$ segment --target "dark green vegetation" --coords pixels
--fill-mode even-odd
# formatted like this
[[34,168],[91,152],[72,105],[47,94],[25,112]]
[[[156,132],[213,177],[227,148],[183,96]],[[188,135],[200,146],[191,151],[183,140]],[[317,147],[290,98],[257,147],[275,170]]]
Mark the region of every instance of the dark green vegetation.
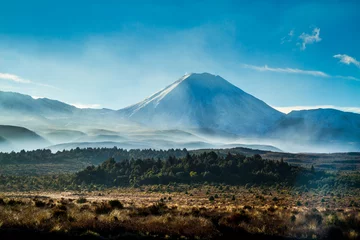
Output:
[[[290,186],[304,189],[317,188],[331,189],[337,188],[360,187],[360,175],[355,172],[328,172],[311,167],[294,166],[282,160],[265,160],[258,154],[248,156],[238,153],[233,154],[229,153],[225,154],[221,151],[217,153],[213,151],[195,152],[191,154],[185,150],[156,151],[152,150],[133,150],[129,151],[114,149],[94,149],[65,151],[54,154],[47,150],[40,150],[36,151],[5,154],[0,155],[0,162],[5,166],[8,161],[17,163],[20,169],[29,168],[39,162],[43,165],[47,164],[49,168],[53,166],[66,166],[64,159],[86,159],[89,163],[85,169],[85,162],[79,163],[84,165],[82,170],[75,173],[49,174],[27,175],[21,176],[10,174],[9,168],[6,174],[0,175],[0,191],[57,190],[103,189],[111,187],[125,187],[147,185],[176,183],[191,184],[223,183],[233,185],[265,185]],[[96,166],[90,164],[102,158],[108,158],[108,160]],[[68,164],[75,160],[68,160]],[[120,160],[116,161],[114,157],[108,157],[113,156]],[[154,156],[147,159],[146,156]]]
[[106,161],[97,167],[93,166],[88,167],[84,170],[77,173],[75,179],[77,184],[83,183],[110,186],[130,186],[139,185],[168,184],[172,182],[181,183],[223,183],[235,185],[256,184],[279,184],[295,186],[300,186],[304,185],[317,187],[320,179],[328,178],[332,176],[321,171],[314,171],[300,167],[292,166],[282,161],[263,160],[258,154],[251,157],[247,157],[239,154],[233,155],[229,153],[226,157],[222,157],[213,152],[196,155],[192,155],[188,154],[182,158],[168,157],[165,161],[152,159],[138,160],[116,162],[113,158]]
[[67,173],[73,173],[81,170],[90,165],[97,165],[101,163],[106,159],[113,158],[117,161],[136,159],[159,159],[164,160],[170,157],[185,157],[188,153],[191,155],[199,155],[205,152],[215,152],[218,156],[225,157],[229,153],[234,154],[240,154],[246,156],[251,156],[258,154],[264,159],[269,159],[287,162],[293,165],[302,166],[308,168],[314,167],[318,170],[336,171],[339,170],[352,172],[360,169],[360,153],[344,153],[322,154],[298,154],[284,153],[256,150],[241,147],[229,149],[204,149],[187,151],[186,149],[181,149],[158,150],[148,149],[142,150],[136,149],[128,150],[115,148],[89,148],[83,149],[77,148],[72,150],[60,151],[53,153],[49,150],[44,150],[24,151],[8,153],[0,153],[0,175],[37,175]]
[[67,151],[59,151],[53,154],[50,150],[40,150],[5,153],[0,153],[0,174],[7,175],[41,175],[53,173],[70,173],[79,171],[90,165],[97,165],[101,163],[105,160],[111,157],[118,161],[129,159],[137,159],[156,158],[165,159],[169,156],[181,157],[186,155],[186,149],[181,150],[179,149],[171,149],[166,151],[160,150],[158,151],[149,149],[147,150],[138,150],[140,149],[128,150],[115,148],[92,148],[82,149],[78,148]]

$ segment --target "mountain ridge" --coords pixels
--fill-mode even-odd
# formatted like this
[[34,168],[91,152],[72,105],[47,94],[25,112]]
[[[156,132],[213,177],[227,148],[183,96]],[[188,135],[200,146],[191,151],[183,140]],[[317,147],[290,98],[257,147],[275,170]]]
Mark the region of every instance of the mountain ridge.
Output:
[[[263,101],[251,95],[219,76],[206,73],[192,73],[186,75],[140,102],[118,110],[106,109],[81,109],[63,102],[46,98],[35,99],[31,96],[13,92],[6,92],[0,91],[0,110],[2,114],[0,121],[0,125],[15,125],[27,128],[50,140],[52,144],[70,143],[79,140],[86,141],[109,141],[120,140],[137,142],[145,136],[135,132],[150,130],[167,131],[163,135],[153,132],[146,139],[164,140],[168,139],[196,142],[199,136],[209,144],[222,142],[226,144],[262,144],[277,145],[281,150],[298,151],[284,145],[294,145],[311,146],[311,148],[300,148],[306,151],[313,151],[319,143],[325,151],[360,151],[360,114],[328,108],[322,108],[310,110],[299,110],[284,114],[274,109]],[[171,132],[175,130],[181,130],[194,136]],[[91,132],[95,129],[103,129],[103,133]],[[251,141],[245,142],[248,137]]]
[[184,76],[170,85],[138,103],[118,111],[124,116],[146,125],[157,127],[174,128],[192,128],[196,127],[201,128],[211,128],[241,134],[256,134],[265,130],[267,125],[281,117],[284,114],[272,108],[264,102],[249,94],[222,78],[208,73],[197,74],[193,73]]
[[47,145],[50,144],[47,140],[42,137],[35,132],[23,127],[8,125],[0,125],[0,139],[5,140],[1,142],[8,144],[8,148],[11,144],[11,147],[19,150],[24,149],[30,150],[31,149],[38,148],[42,148]]

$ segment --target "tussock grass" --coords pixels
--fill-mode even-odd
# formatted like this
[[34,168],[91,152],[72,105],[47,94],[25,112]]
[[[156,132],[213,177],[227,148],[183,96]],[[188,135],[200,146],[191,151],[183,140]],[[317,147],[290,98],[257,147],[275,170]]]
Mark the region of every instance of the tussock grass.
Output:
[[[360,208],[353,206],[349,207],[349,202],[357,203],[360,199],[357,191],[342,196],[329,206],[323,206],[321,198],[324,198],[322,193],[309,191],[301,194],[301,199],[298,193],[290,189],[268,189],[254,188],[203,186],[199,185],[194,187],[178,185],[178,192],[171,187],[158,185],[155,192],[150,191],[154,186],[143,187],[142,191],[135,188],[113,189],[105,193],[97,192],[82,193],[81,198],[74,200],[77,193],[35,193],[21,196],[18,192],[3,196],[0,200],[0,221],[1,229],[33,229],[38,231],[68,234],[81,234],[85,236],[98,236],[106,237],[125,232],[147,236],[183,238],[193,238],[208,239],[220,237],[224,234],[238,234],[242,233],[299,238],[321,238],[331,234],[349,239],[358,239],[360,235]],[[209,201],[209,196],[205,192],[211,192],[211,196],[219,196],[213,201]],[[163,193],[161,189],[168,189],[171,193],[171,199],[168,192]],[[38,195],[43,195],[49,198],[33,197]],[[297,205],[297,200],[307,204]],[[87,200],[78,202],[82,198]],[[231,200],[234,195],[236,200]],[[335,193],[333,197],[337,198]]]

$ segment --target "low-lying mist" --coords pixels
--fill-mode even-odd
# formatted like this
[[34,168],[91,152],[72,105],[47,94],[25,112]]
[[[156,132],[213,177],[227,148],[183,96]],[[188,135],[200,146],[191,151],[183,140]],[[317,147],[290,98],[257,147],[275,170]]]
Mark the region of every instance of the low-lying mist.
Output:
[[111,128],[104,126],[100,128],[92,128],[86,125],[79,127],[70,126],[71,128],[28,129],[24,132],[24,128],[12,128],[13,133],[11,139],[0,135],[0,151],[4,152],[19,151],[24,150],[49,149],[53,152],[78,148],[110,148],[114,147],[126,149],[180,149],[185,148],[191,150],[195,149],[214,148],[231,148],[240,147],[277,152],[287,152],[298,153],[300,152],[317,153],[350,152],[359,150],[359,144],[351,142],[347,143],[332,141],[316,141],[300,135],[300,133],[294,133],[295,138],[289,138],[289,136],[265,137],[245,137],[223,132],[218,132],[195,129],[180,130],[176,129],[159,130],[137,125],[129,125],[115,128]]

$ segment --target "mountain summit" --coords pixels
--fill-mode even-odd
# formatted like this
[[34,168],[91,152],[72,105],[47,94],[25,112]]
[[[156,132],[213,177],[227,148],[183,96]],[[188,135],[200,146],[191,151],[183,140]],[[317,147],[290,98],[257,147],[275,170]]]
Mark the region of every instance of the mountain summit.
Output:
[[272,108],[262,101],[245,92],[219,76],[206,73],[199,74],[194,73],[185,75],[170,85],[141,102],[123,109],[119,110],[120,113],[134,121],[151,126],[159,128],[181,128],[212,129],[231,133],[249,135],[261,133],[265,131],[276,121],[284,115]]

